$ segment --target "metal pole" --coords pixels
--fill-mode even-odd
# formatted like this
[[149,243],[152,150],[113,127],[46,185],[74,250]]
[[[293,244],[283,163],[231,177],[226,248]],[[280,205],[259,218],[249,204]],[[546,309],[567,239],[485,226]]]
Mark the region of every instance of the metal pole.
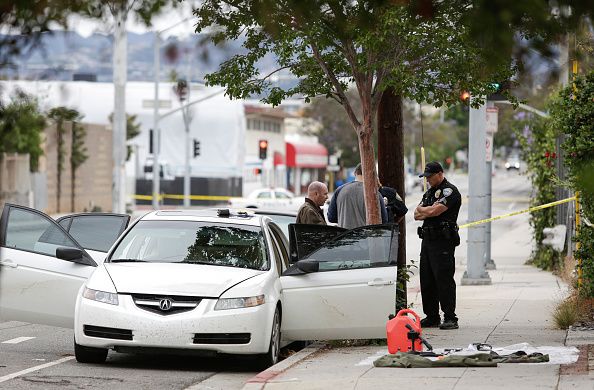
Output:
[[126,110],[125,112],[127,57],[126,12],[122,9],[118,9],[115,19],[113,66],[114,100],[114,113],[112,141],[113,172],[112,197],[112,208],[115,213],[125,213],[125,156],[124,151],[126,148]]
[[154,100],[153,123],[154,121],[153,130],[153,163],[152,196],[152,205],[155,210],[159,209],[160,177],[160,164],[159,160],[160,148],[159,113],[159,79],[160,57],[160,36],[159,32],[155,32],[154,51]]
[[[485,147],[486,143],[486,107],[483,103],[479,108],[470,108],[469,129],[469,196],[468,221],[474,221],[482,219],[486,213],[485,209],[486,181],[485,173],[486,159]],[[486,285],[491,284],[491,278],[485,270],[485,224],[469,227],[467,245],[467,268],[461,280],[461,285]],[[471,97],[471,106],[476,98]]]
[[[575,202],[575,236],[577,237],[579,233],[581,220],[580,219],[580,194],[577,190],[575,196],[576,197]],[[577,263],[578,285],[578,290],[580,290],[582,286],[583,281],[583,277],[582,260],[578,255],[577,259]],[[576,243],[576,251],[579,251],[580,247],[579,239]]]
[[[191,188],[191,177],[190,154],[191,143],[190,134],[190,109],[187,105],[184,111],[184,120],[186,137],[185,142],[185,150],[186,151],[185,158],[184,190],[184,207],[189,208],[191,204],[190,196]],[[190,101],[191,85],[191,59],[190,50],[188,47],[186,54],[188,58],[187,71],[187,93],[186,97],[187,101]]]
[[185,161],[184,184],[184,199],[183,204],[186,208],[190,207],[190,144],[191,142],[190,137],[189,120],[188,115],[187,108],[184,110],[182,110],[185,129]]
[[[493,151],[491,155],[491,160],[486,162],[486,194],[485,201],[486,213],[485,218],[491,218],[492,214],[492,174],[493,164],[492,160],[494,156],[494,148],[493,145],[491,147]],[[495,263],[491,256],[491,222],[486,223],[485,236],[485,241],[486,245],[485,250],[485,268],[488,270],[492,270],[496,269]],[[491,108],[495,107],[494,102],[487,101],[487,108]],[[493,142],[494,134],[491,134],[491,142]]]

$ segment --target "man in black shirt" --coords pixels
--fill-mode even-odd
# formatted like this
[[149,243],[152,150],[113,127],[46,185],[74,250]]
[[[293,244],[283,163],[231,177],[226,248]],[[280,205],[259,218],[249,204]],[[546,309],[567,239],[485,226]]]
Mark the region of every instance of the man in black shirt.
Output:
[[[443,168],[438,162],[431,162],[426,165],[424,172],[420,177],[426,177],[430,187],[424,195],[421,202],[414,211],[414,219],[423,221],[423,226],[418,229],[419,236],[422,240],[420,259],[420,276],[423,310],[426,316],[421,322],[422,327],[434,327],[439,326],[440,329],[458,329],[458,319],[455,313],[456,299],[456,284],[454,280],[455,264],[454,252],[460,241],[458,233],[457,219],[461,203],[461,195],[457,188],[444,177]],[[444,315],[444,322],[440,321],[439,309],[440,305]]]

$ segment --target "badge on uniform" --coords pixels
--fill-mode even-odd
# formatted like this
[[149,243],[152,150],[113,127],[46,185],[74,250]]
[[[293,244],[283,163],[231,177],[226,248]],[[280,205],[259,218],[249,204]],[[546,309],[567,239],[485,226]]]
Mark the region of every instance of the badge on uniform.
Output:
[[435,193],[435,198],[439,198],[441,194],[441,190],[439,188]]
[[443,191],[443,195],[446,197],[452,194],[453,192],[454,191],[450,188],[445,188]]

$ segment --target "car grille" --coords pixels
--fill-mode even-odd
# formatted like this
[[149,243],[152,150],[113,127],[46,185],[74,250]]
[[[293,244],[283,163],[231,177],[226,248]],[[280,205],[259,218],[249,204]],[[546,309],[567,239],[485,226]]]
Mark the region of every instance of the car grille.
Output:
[[186,312],[192,310],[198,306],[202,299],[201,297],[181,296],[169,296],[145,294],[133,294],[132,296],[133,300],[137,307],[161,315],[168,315]]
[[86,336],[92,337],[112,339],[125,340],[132,340],[133,338],[132,332],[131,330],[115,328],[104,327],[89,325],[83,325],[83,331]]
[[251,333],[197,333],[194,335],[193,342],[195,344],[248,344],[251,339]]

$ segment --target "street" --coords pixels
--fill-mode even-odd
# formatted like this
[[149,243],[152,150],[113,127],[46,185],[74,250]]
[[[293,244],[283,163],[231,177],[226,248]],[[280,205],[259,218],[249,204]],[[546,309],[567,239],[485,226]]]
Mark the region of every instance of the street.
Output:
[[[150,355],[138,355],[111,353],[104,365],[83,364],[77,363],[73,355],[73,333],[71,329],[66,329],[15,322],[1,322],[0,327],[0,388],[21,389],[78,389],[82,388],[103,389],[144,389],[148,388],[193,389],[240,389],[245,381],[257,373],[247,360],[227,357],[213,359],[182,356]],[[59,363],[40,369],[35,369],[53,363]],[[23,370],[32,370],[20,374]]]
[[[0,388],[23,389],[85,388],[104,389],[168,388],[175,389],[240,389],[246,381],[258,373],[250,364],[249,360],[230,357],[212,359],[183,356],[133,355],[110,352],[106,364],[100,365],[77,363],[73,355],[73,330],[15,322],[1,322],[0,327]],[[531,191],[526,178],[515,171],[507,172],[501,169],[493,179],[493,216],[525,208]],[[527,243],[531,237],[506,237],[503,241],[499,238],[516,225],[528,223],[526,215],[497,221],[492,224],[493,241],[513,252],[515,242]],[[420,199],[421,193],[413,193],[406,199],[410,210],[407,216],[407,257],[418,263],[420,242],[415,233],[419,223],[412,220],[412,211]],[[467,218],[467,175],[454,174],[445,176],[460,189],[464,199],[459,218],[459,224],[465,223]],[[457,267],[456,282],[459,283],[466,261],[466,229],[461,231],[462,242],[456,251]],[[413,276],[409,284],[409,300],[417,308],[420,304],[420,292],[418,286],[418,277]],[[522,249],[526,245],[517,245]],[[464,306],[464,300],[458,304]]]

